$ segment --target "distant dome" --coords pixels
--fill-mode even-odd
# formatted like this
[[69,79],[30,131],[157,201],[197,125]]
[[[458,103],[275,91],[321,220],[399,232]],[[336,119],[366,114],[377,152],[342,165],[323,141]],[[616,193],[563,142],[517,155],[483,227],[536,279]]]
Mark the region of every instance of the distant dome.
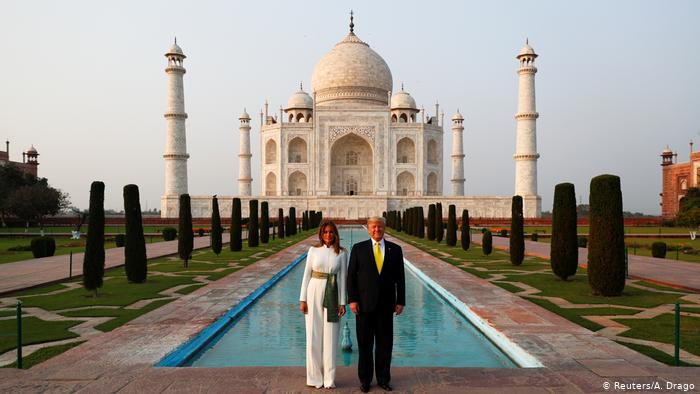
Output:
[[240,114],[239,119],[245,119],[250,120],[250,116],[249,115],[245,109],[244,107],[244,111]]
[[387,104],[389,92],[393,90],[393,80],[391,72],[387,64],[382,57],[351,32],[316,64],[312,77],[312,91],[316,93],[317,104],[334,101],[351,100],[358,100],[373,101],[379,104]]
[[313,109],[313,100],[309,94],[305,92],[301,88],[291,96],[288,101],[286,109]]
[[38,153],[34,146],[32,144],[29,149],[25,152],[29,154],[34,154]]
[[667,146],[662,152],[662,155],[672,155],[673,153],[671,149]]
[[458,110],[452,118],[453,121],[460,120],[464,120],[464,118]]
[[402,86],[402,90],[392,95],[391,102],[391,109],[417,109],[415,101],[409,93],[404,91]]
[[527,41],[526,42],[526,43],[521,49],[517,57],[516,55],[516,59],[522,56],[527,56],[525,55],[536,57],[538,56],[535,52],[533,48],[531,47]]
[[184,58],[186,58],[182,50],[177,44],[176,42],[172,44],[165,56],[174,55],[178,55]]

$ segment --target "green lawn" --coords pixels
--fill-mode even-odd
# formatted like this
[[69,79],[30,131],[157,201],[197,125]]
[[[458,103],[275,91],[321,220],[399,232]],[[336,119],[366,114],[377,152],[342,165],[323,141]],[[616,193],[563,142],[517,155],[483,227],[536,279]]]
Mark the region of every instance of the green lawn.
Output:
[[[67,330],[81,322],[79,321],[44,321],[32,316],[22,318],[22,341],[23,345],[27,345],[77,337],[78,335]],[[17,328],[15,318],[8,320],[0,320],[0,354],[16,348],[17,342],[16,334]]]
[[[647,226],[625,226],[625,234],[689,234],[689,229],[685,227],[669,227]],[[528,234],[533,232],[551,234],[551,226],[524,226],[524,231]],[[577,232],[580,234],[589,234],[589,226],[577,226]],[[500,227],[498,226],[487,226],[490,227]]]
[[[389,230],[389,233],[429,253],[474,275],[489,280],[493,274],[506,275],[503,279],[494,280],[492,283],[512,293],[518,293],[523,290],[514,284],[519,282],[541,290],[537,295],[562,298],[574,304],[601,304],[601,307],[589,308],[562,308],[550,301],[526,296],[524,298],[573,322],[595,332],[603,327],[583,316],[633,315],[638,312],[620,307],[650,308],[682,302],[684,312],[700,313],[700,305],[681,300],[688,292],[640,281],[635,281],[640,285],[661,291],[639,289],[632,286],[626,286],[621,297],[594,296],[591,291],[585,269],[579,268],[573,280],[562,281],[550,272],[550,261],[528,256],[521,266],[513,266],[506,251],[495,250],[491,255],[485,257],[479,245],[472,245],[468,251],[464,251],[459,247],[447,247],[444,242],[438,243]],[[673,323],[671,314],[665,314],[652,319],[616,319],[632,329],[622,334],[626,336],[665,343],[672,343]],[[700,356],[700,318],[682,316],[682,349]],[[669,365],[673,361],[672,357],[651,347],[635,346],[619,342]]]
[[[27,369],[48,359],[64,352],[85,342],[86,341],[80,341],[67,344],[54,346],[50,347],[42,348],[31,354],[22,358],[23,365],[23,369]],[[5,366],[4,368],[17,368],[17,363],[16,361],[11,364]]]
[[[34,258],[31,251],[11,251],[7,249],[18,246],[25,247],[29,247],[33,237],[0,237],[0,264],[30,259]],[[67,236],[55,236],[56,246],[55,255],[66,255],[71,252],[76,253],[80,253],[84,252],[86,239],[84,238],[77,240],[72,240]],[[115,248],[113,238],[107,238],[105,244],[105,248]],[[74,260],[73,264],[81,263]]]
[[[38,227],[30,227],[26,230],[25,227],[0,227],[0,233],[21,233],[40,234],[42,229]],[[73,226],[48,226],[43,228],[44,234],[55,233],[69,233],[76,228]],[[143,229],[145,233],[160,233],[163,228],[170,227],[177,228],[177,224],[170,226],[144,226]],[[105,233],[108,234],[125,233],[125,226],[105,226]],[[84,223],[81,229],[82,237],[87,233],[87,223]],[[193,226],[196,228],[199,226]],[[206,225],[201,227],[207,227]]]

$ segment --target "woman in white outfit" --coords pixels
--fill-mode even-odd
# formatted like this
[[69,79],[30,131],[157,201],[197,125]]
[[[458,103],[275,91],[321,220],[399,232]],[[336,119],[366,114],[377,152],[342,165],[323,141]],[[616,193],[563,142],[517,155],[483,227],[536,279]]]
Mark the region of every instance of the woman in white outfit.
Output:
[[335,384],[336,360],[339,346],[338,341],[339,336],[340,318],[346,314],[346,283],[348,256],[347,251],[340,246],[340,239],[337,228],[333,222],[326,222],[321,225],[319,231],[319,245],[309,249],[300,293],[300,311],[305,314],[306,332],[306,350],[307,386],[334,388]]

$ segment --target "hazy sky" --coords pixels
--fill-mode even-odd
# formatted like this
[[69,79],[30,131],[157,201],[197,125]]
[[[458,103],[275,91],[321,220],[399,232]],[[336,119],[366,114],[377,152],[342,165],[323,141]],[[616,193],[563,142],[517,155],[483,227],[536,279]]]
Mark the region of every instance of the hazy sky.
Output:
[[[238,163],[238,116],[245,106],[252,117],[253,193],[260,193],[259,112],[267,97],[275,114],[302,81],[308,88],[315,63],[347,34],[349,9],[355,10],[355,32],[385,59],[393,74],[395,91],[404,81],[406,90],[431,113],[437,98],[448,120],[458,108],[465,117],[466,190],[468,195],[512,195],[514,188],[514,154],[517,98],[517,54],[527,37],[537,53],[537,112],[539,189],[543,210],[551,210],[554,185],[566,181],[573,182],[582,201],[587,203],[590,178],[606,172],[621,176],[625,210],[658,214],[661,188],[660,153],[667,144],[686,162],[689,153],[688,140],[700,139],[697,115],[700,111],[700,1],[413,1],[391,2],[365,1],[117,1],[2,1],[0,8],[0,140],[10,139],[10,158],[21,161],[21,151],[34,144],[40,154],[39,176],[47,177],[52,185],[70,194],[73,205],[87,209],[90,183],[97,179],[106,183],[106,208],[122,209],[122,187],[130,182],[140,186],[142,208],[159,207],[164,187],[165,106],[167,81],[164,54],[176,36],[186,55],[185,96],[190,195],[234,195],[237,191]],[[445,191],[449,191],[450,162],[443,163]],[[447,122],[444,157],[449,158],[451,135]]]

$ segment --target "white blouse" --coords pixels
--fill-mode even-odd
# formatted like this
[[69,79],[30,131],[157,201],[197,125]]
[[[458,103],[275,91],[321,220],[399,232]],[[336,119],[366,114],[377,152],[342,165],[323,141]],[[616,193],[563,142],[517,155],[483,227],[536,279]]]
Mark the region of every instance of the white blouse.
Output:
[[339,254],[336,255],[333,248],[324,245],[319,247],[311,247],[308,252],[306,262],[300,294],[300,301],[307,301],[307,291],[311,277],[312,271],[336,274],[337,278],[339,302],[341,306],[346,304],[346,283],[348,259],[348,254],[346,250],[341,249]]

